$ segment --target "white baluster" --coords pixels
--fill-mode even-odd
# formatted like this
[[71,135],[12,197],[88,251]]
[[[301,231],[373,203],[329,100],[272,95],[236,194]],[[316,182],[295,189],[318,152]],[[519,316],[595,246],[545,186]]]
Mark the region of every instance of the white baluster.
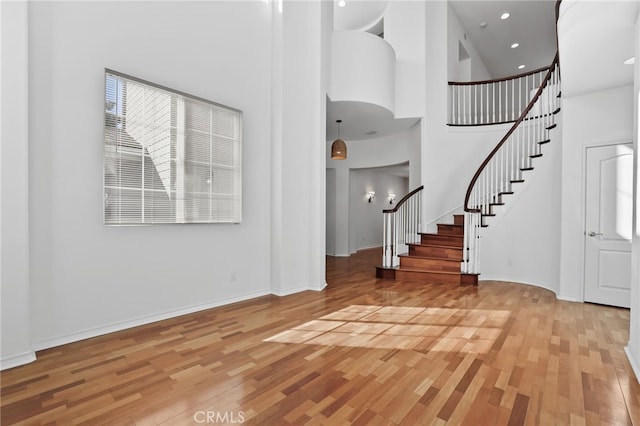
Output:
[[469,86],[463,86],[461,87],[462,93],[462,124],[467,124],[466,115],[466,97],[467,87]]
[[511,93],[512,97],[511,104],[511,109],[512,121],[515,120],[515,80],[512,79],[511,82]]

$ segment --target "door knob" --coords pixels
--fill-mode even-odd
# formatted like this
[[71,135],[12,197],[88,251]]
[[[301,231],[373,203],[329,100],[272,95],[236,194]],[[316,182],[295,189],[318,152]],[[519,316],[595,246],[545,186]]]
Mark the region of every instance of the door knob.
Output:
[[603,233],[597,233],[593,231],[590,231],[588,234],[588,236],[592,237],[599,236],[597,237],[602,236],[603,236]]

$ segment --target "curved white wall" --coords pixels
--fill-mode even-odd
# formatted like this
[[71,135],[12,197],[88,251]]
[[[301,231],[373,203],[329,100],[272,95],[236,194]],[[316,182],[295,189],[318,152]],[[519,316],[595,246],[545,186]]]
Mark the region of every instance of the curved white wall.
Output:
[[395,53],[390,44],[383,39],[366,32],[348,31],[335,31],[332,36],[331,81],[328,92],[331,101],[356,101],[369,103],[381,106],[394,113],[395,95]]

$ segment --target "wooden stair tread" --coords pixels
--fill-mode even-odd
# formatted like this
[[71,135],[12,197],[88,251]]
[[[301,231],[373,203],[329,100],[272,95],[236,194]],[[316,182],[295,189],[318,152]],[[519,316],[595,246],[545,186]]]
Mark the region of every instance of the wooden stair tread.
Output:
[[400,266],[395,268],[396,271],[409,272],[413,273],[434,274],[444,275],[449,276],[453,276],[460,275],[463,273],[459,271],[455,272],[435,270],[431,270],[419,269],[409,268]]
[[420,232],[419,235],[440,237],[447,238],[452,237],[461,238],[464,236],[460,235],[441,234],[435,233],[424,233]]
[[462,250],[462,247],[451,246],[447,245],[440,245],[428,243],[429,244],[413,243],[409,243],[408,246],[419,247],[440,248],[449,249]]
[[446,258],[431,256],[421,256],[405,254],[399,254],[401,255],[397,255],[401,258],[422,259],[424,259],[437,261],[454,262],[458,263],[463,261],[465,260],[461,258],[459,259]]

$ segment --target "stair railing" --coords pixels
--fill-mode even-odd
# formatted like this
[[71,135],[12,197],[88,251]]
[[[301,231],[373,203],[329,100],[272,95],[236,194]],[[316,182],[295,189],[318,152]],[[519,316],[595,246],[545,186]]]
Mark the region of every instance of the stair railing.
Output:
[[467,82],[449,82],[449,115],[448,124],[455,126],[469,126],[510,123],[517,120],[530,101],[535,91],[541,84],[550,67],[546,67],[525,73],[501,79]]
[[532,159],[542,156],[541,146],[550,141],[549,131],[555,127],[555,116],[560,109],[560,74],[558,53],[554,59],[539,87],[524,110],[510,129],[484,161],[474,175],[467,189],[464,205],[465,216],[464,257],[462,272],[472,274],[478,274],[480,233],[481,229],[487,226],[485,218],[494,216],[494,206],[503,205],[503,196],[513,194],[513,184],[524,182],[523,173],[533,169]]
[[383,254],[382,267],[394,267],[399,265],[399,255],[408,252],[408,244],[420,242],[422,194],[423,186],[420,186],[406,195],[397,203],[395,208],[391,209],[383,210]]

